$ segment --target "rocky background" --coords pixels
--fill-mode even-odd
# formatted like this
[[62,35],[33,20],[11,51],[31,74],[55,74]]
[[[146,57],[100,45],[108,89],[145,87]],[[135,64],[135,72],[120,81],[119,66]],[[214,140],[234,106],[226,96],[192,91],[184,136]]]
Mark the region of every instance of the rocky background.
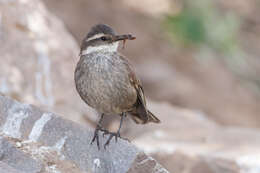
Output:
[[[137,73],[140,77],[149,103],[148,107],[163,121],[160,125],[154,125],[138,126],[129,120],[123,125],[122,135],[129,137],[138,148],[153,156],[156,160],[171,172],[181,173],[192,172],[199,173],[236,172],[251,173],[260,172],[260,114],[260,77],[260,19],[260,2],[256,0],[239,0],[232,2],[221,0],[212,1],[208,0],[145,0],[141,1],[135,0],[130,1],[102,0],[98,1],[82,0],[45,0],[41,1],[25,0],[0,0],[0,93],[21,102],[37,105],[43,109],[51,111],[90,128],[95,126],[97,119],[97,113],[84,104],[80,99],[75,90],[73,78],[74,69],[78,60],[79,44],[92,25],[99,23],[105,23],[111,25],[119,33],[131,33],[137,37],[136,41],[127,42],[126,49],[120,50],[135,65]],[[105,125],[112,130],[116,129],[118,125],[118,117],[107,117]],[[0,114],[0,118],[5,115]]]

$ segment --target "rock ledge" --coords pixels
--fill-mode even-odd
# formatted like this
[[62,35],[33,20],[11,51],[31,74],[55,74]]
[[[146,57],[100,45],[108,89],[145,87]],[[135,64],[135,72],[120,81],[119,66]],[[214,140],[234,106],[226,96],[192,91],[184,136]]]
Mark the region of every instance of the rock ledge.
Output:
[[[126,172],[131,173],[142,173],[146,172],[157,173],[167,173],[169,172],[152,158],[148,156],[131,144],[124,140],[120,140],[116,143],[112,142],[105,151],[102,147],[99,151],[95,145],[90,145],[90,141],[94,132],[89,129],[73,122],[62,118],[50,112],[45,112],[34,106],[20,103],[4,96],[0,96],[0,172],[21,173],[35,173],[39,172],[62,173],[81,173],[85,172],[106,173],[122,173]],[[106,139],[101,137],[100,142],[104,143]]]

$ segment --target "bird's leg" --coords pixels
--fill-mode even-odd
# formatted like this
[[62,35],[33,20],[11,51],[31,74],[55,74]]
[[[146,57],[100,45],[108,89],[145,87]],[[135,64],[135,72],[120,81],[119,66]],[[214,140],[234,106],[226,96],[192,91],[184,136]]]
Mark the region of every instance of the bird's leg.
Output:
[[99,120],[94,132],[94,137],[92,139],[91,144],[92,146],[92,144],[96,139],[97,143],[97,146],[100,151],[99,139],[98,132],[100,129],[102,132],[103,129],[101,127],[101,123],[103,119],[104,115],[102,112],[101,117]]
[[126,113],[122,113],[121,117],[120,122],[119,128],[116,133],[111,132],[107,131],[104,131],[103,136],[109,134],[110,134],[110,135],[104,146],[105,149],[107,145],[108,146],[112,138],[115,137],[116,143],[118,139],[118,137],[121,138],[120,131],[123,121],[124,117],[126,117]]

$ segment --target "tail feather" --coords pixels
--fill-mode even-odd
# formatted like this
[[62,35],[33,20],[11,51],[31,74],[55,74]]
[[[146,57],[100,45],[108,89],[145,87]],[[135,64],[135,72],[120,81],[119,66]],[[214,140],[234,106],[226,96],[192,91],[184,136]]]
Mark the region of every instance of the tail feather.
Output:
[[152,113],[148,110],[147,109],[148,117],[148,122],[160,123],[161,121]]
[[148,110],[146,111],[148,112],[131,112],[131,116],[132,114],[131,118],[136,122],[134,123],[141,124],[145,124],[151,122],[156,123],[160,123],[161,121],[152,113]]
[[147,122],[143,120],[139,115],[135,113],[131,113],[131,117],[133,121],[137,124],[144,124]]
[[151,122],[156,123],[160,123],[160,120],[152,113],[146,108],[146,103],[144,93],[142,88],[141,85],[133,85],[136,87],[137,93],[137,100],[134,106],[135,106],[134,110],[131,111],[132,116],[131,116],[134,121],[138,124],[145,124]]

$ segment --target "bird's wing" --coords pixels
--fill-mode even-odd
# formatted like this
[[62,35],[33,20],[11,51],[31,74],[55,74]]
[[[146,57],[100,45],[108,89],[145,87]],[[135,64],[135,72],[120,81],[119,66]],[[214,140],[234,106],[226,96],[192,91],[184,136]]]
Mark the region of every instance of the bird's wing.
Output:
[[127,69],[129,78],[131,84],[135,89],[137,93],[138,97],[143,105],[145,108],[146,106],[146,100],[145,98],[143,89],[140,81],[135,74],[135,73],[132,66],[128,60],[122,55],[120,55],[120,59],[122,59]]
[[124,61],[129,73],[129,79],[131,84],[135,89],[137,93],[137,98],[136,102],[134,106],[134,110],[131,111],[132,116],[131,116],[135,122],[139,124],[139,123],[144,124],[149,122],[153,122],[158,123],[161,121],[153,115],[146,107],[146,101],[143,88],[142,87],[140,80],[138,79],[133,70],[133,69],[127,59],[125,58],[121,55],[121,57]]

